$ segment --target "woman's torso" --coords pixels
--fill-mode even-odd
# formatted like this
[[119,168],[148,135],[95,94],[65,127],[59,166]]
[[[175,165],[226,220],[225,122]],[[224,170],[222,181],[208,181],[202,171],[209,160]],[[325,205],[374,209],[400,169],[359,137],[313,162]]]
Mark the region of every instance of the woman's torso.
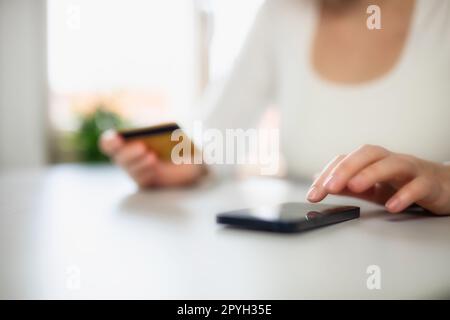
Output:
[[278,6],[277,15],[283,16],[275,26],[276,42],[276,99],[281,111],[281,146],[289,174],[309,178],[320,170],[334,155],[347,153],[363,144],[381,145],[394,151],[410,154],[435,161],[442,162],[450,160],[450,127],[448,123],[450,118],[450,3],[444,0],[416,0],[410,30],[400,57],[393,68],[387,73],[375,79],[358,84],[342,84],[326,80],[320,76],[311,64],[311,50],[318,18],[318,0],[282,0]]

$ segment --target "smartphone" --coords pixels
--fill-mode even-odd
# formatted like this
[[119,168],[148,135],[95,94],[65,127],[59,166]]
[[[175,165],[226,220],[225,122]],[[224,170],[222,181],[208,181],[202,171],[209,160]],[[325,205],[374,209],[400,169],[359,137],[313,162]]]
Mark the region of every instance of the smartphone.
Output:
[[[156,153],[159,159],[167,162],[171,162],[171,154],[173,149],[180,141],[171,139],[172,133],[176,130],[181,130],[177,123],[166,123],[159,125],[135,129],[119,130],[118,133],[125,141],[142,141],[148,149]],[[182,132],[182,140],[187,139],[188,143],[190,143],[191,156],[193,157],[196,150],[193,144],[189,139],[187,135]]]
[[360,216],[360,208],[355,206],[346,206],[323,204],[315,204],[291,202],[272,206],[264,206],[220,213],[216,217],[217,223],[233,227],[248,229],[268,231],[284,233],[293,233],[337,223],[357,218]]

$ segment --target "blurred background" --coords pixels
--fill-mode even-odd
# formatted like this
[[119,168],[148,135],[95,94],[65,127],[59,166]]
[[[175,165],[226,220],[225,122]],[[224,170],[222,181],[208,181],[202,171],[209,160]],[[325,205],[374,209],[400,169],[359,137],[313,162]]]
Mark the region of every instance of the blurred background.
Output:
[[101,162],[106,160],[97,149],[97,137],[105,129],[148,125],[173,120],[191,111],[207,86],[221,81],[228,74],[257,11],[263,0],[10,0],[0,0],[0,170],[21,167],[35,167],[64,162]]

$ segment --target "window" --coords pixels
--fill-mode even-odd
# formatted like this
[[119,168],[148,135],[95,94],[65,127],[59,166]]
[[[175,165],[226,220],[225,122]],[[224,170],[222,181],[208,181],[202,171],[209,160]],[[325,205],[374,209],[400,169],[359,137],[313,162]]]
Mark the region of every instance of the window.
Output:
[[[48,0],[48,69],[50,100],[50,121],[54,134],[53,161],[79,160],[76,153],[80,151],[73,136],[79,134],[80,124],[99,108],[115,114],[131,126],[142,126],[176,119],[178,115],[191,107],[201,88],[210,81],[224,76],[229,70],[256,12],[261,0],[207,0],[201,1],[189,0]],[[202,83],[202,67],[209,70]],[[199,17],[207,17],[206,24],[199,21]]]

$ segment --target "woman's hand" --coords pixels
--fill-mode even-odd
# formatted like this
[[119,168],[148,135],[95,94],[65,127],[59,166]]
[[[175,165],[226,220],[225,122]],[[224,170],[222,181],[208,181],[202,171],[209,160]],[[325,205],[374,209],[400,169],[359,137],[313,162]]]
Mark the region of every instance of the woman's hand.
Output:
[[329,163],[310,188],[307,198],[312,202],[319,202],[329,194],[349,195],[384,204],[388,211],[395,213],[404,210],[415,203],[436,214],[450,214],[450,166],[420,159],[408,155],[391,152],[382,147],[370,145],[365,145],[347,155],[342,155],[337,157]]
[[102,136],[100,140],[100,148],[104,153],[112,158],[114,162],[123,168],[141,188],[154,187],[165,187],[186,185],[195,182],[205,172],[205,168],[201,165],[188,164],[176,165],[172,163],[163,162],[158,159],[155,153],[147,149],[144,144],[138,141],[130,142],[125,143],[121,137],[115,131],[107,131]]

